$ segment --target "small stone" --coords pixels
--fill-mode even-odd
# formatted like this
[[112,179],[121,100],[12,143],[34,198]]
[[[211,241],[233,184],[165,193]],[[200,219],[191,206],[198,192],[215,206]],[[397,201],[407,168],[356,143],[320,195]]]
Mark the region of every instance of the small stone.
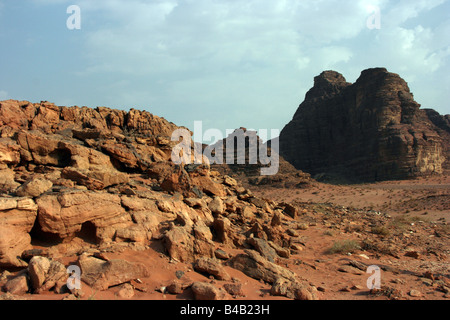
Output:
[[175,272],[176,277],[179,279],[181,279],[184,275],[185,274],[184,271],[178,270]]
[[293,243],[291,245],[291,249],[295,251],[303,251],[303,246],[299,244]]
[[229,259],[229,256],[224,250],[220,249],[216,249],[214,253],[216,258],[218,259],[225,260]]
[[274,227],[280,226],[282,223],[282,214],[279,210],[275,211],[275,212],[271,221],[271,226]]
[[292,229],[289,229],[286,231],[288,235],[293,237],[297,237],[299,236],[296,230]]
[[391,282],[397,284],[405,284],[405,281],[401,279],[397,278],[393,279],[392,278]]
[[224,184],[225,184],[231,187],[236,186],[238,185],[237,181],[234,179],[228,176],[225,176],[224,179]]
[[225,209],[224,208],[224,204],[221,198],[217,197],[215,197],[209,204],[208,206],[212,213],[217,214],[223,214]]
[[413,297],[420,297],[422,296],[421,292],[417,291],[419,290],[412,289],[409,293],[410,296]]
[[126,284],[121,285],[119,290],[116,294],[117,297],[120,298],[125,299],[129,299],[133,298],[135,294],[134,289],[132,285],[128,283],[124,283]]
[[53,185],[53,183],[47,179],[35,177],[29,180],[16,190],[16,195],[22,197],[38,197],[49,190]]
[[171,294],[181,294],[184,290],[186,287],[184,284],[177,280],[173,280],[167,287],[167,292]]
[[162,286],[156,290],[164,294],[165,293],[167,288],[165,286]]
[[449,294],[450,292],[450,288],[444,285],[441,285],[436,289],[446,294]]
[[422,283],[428,286],[433,286],[433,281],[427,278],[421,278],[419,279],[423,282]]
[[195,300],[223,300],[224,296],[224,294],[218,289],[211,284],[202,282],[195,282],[191,287],[194,294]]
[[301,230],[307,230],[309,228],[309,224],[307,223],[302,223],[298,224],[297,228]]
[[423,277],[434,281],[435,279],[434,275],[430,272],[428,271],[424,273]]
[[[0,283],[4,282],[2,281],[7,281],[8,279],[12,274],[7,270],[3,271],[0,275]],[[1,283],[0,285],[1,287]]]
[[314,298],[311,292],[304,288],[300,289],[295,291],[295,299],[298,300],[306,301],[310,301],[314,300]]
[[405,253],[405,256],[415,258],[415,259],[419,259],[420,255],[417,251],[409,251]]
[[339,291],[344,292],[351,292],[351,290],[349,286],[347,286],[345,287],[340,289]]
[[362,286],[358,285],[355,285],[351,287],[351,290],[363,290],[364,288]]
[[240,283],[235,283],[231,284],[224,284],[224,288],[228,293],[234,297],[243,297],[245,296],[242,290],[242,284]]
[[360,270],[348,265],[345,265],[338,268],[339,273],[340,272],[353,274],[358,275],[360,275],[364,273],[361,271]]
[[220,261],[212,258],[200,258],[196,260],[194,264],[194,268],[197,272],[209,274],[212,279],[217,278],[215,279],[228,281],[231,280],[231,276],[228,274],[223,266]]

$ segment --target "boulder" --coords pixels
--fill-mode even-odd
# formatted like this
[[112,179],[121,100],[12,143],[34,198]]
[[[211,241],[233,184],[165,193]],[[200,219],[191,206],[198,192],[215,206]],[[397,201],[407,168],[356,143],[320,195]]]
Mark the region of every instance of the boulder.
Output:
[[125,283],[119,286],[118,287],[119,290],[118,290],[115,295],[119,298],[124,299],[131,299],[134,297],[135,293],[134,287],[129,283]]
[[296,281],[296,274],[291,271],[287,269],[277,265],[269,261],[263,257],[256,251],[246,249],[244,254],[239,254],[229,260],[228,264],[232,267],[244,273],[248,276],[258,280],[262,280],[269,283],[273,284],[278,278],[283,278],[290,281]]
[[126,261],[127,260],[114,259],[107,261],[92,257],[85,256],[81,256],[78,260],[78,265],[80,266],[82,274],[81,280],[96,290],[106,290],[110,287],[125,283],[137,279],[145,278],[151,276],[146,266],[140,263],[134,263]]
[[195,270],[201,273],[205,273],[213,276],[217,279],[220,280],[227,281],[231,280],[231,276],[228,274],[220,261],[212,258],[200,258],[195,261],[194,266],[194,270]]
[[191,185],[196,186],[204,193],[211,196],[223,197],[226,196],[226,192],[224,187],[222,184],[215,182],[211,179],[211,177],[203,175],[193,175],[195,176],[191,176]]
[[215,197],[208,205],[209,208],[213,214],[223,214],[224,212],[224,205],[223,201],[219,197]]
[[29,282],[29,278],[27,273],[25,269],[24,271],[19,272],[16,276],[6,282],[6,283],[3,287],[3,291],[4,291],[13,295],[23,295],[29,292],[30,291]]
[[12,140],[8,138],[0,138],[0,164],[13,165],[18,164],[20,161],[20,147]]
[[292,205],[288,203],[285,203],[281,204],[284,209],[284,213],[291,217],[291,218],[296,219],[298,215],[298,211],[297,208]]
[[216,235],[218,241],[222,243],[228,243],[230,238],[229,239],[229,235],[231,228],[231,222],[228,218],[224,217],[219,217],[214,220],[213,225]]
[[50,267],[50,263],[51,263],[49,259],[45,257],[35,256],[30,261],[28,267],[28,274],[29,272],[32,287],[36,290],[40,289],[41,287],[44,283],[46,279],[47,274]]
[[210,283],[200,282],[194,282],[191,287],[192,290],[194,294],[195,300],[223,300],[225,296],[225,294],[217,288],[211,284]]
[[271,262],[275,262],[275,261],[278,257],[277,253],[272,246],[269,245],[268,241],[264,240],[265,239],[253,238],[249,238],[247,241],[250,245],[254,247],[261,255],[269,261]]
[[209,227],[203,224],[196,224],[193,229],[194,233],[194,236],[196,240],[211,241],[213,240],[213,236]]
[[133,242],[144,243],[148,240],[151,239],[152,234],[149,232],[142,226],[138,224],[133,224],[133,225],[126,227],[117,229],[115,237],[115,241],[120,242],[124,241],[127,242]]
[[32,229],[34,225],[37,215],[37,210],[26,210],[14,209],[12,210],[0,211],[0,225],[2,225],[14,228],[25,233],[29,233]]
[[[143,198],[135,196],[123,196],[121,197],[122,205],[123,206],[129,210],[135,212],[141,211],[154,212],[159,212],[158,206],[156,202],[156,200],[152,199]],[[167,211],[172,212],[173,209],[167,209]]]
[[31,197],[35,198],[40,196],[52,188],[53,184],[51,181],[46,179],[42,177],[33,177],[27,181],[18,188],[15,192],[17,196],[22,197]]
[[242,284],[238,282],[236,283],[228,283],[224,284],[223,288],[232,296],[235,298],[238,297],[245,297],[245,295],[242,289]]
[[8,169],[0,169],[0,193],[4,193],[6,194],[12,192],[17,189],[20,185],[20,183],[15,182],[15,174],[13,170],[6,168]]
[[279,277],[273,284],[271,290],[271,296],[284,296],[291,299],[300,300],[318,300],[317,291],[315,288],[306,283],[301,283],[297,281],[292,281]]
[[171,294],[179,294],[183,293],[184,290],[192,285],[192,282],[190,281],[182,281],[177,279],[175,280],[174,280],[168,285],[166,289]]
[[9,126],[16,129],[19,128],[24,128],[28,126],[28,116],[22,107],[30,103],[13,100],[9,100],[5,101],[0,101],[0,127]]
[[23,252],[32,248],[31,243],[31,238],[29,234],[13,227],[8,227],[0,224],[0,267],[4,268],[13,267],[23,267],[28,266],[26,262],[20,259]]
[[39,223],[43,231],[59,235],[61,238],[65,238],[81,230],[82,224],[86,222],[91,222],[97,227],[105,227],[110,225],[114,222],[130,221],[131,217],[125,211],[121,204],[121,200],[119,195],[105,193],[85,192],[68,192],[55,195],[45,195],[36,200],[39,208],[38,217]]
[[165,233],[163,237],[163,242],[166,249],[171,259],[181,262],[194,262],[194,239],[190,233],[186,228],[182,227],[174,227]]

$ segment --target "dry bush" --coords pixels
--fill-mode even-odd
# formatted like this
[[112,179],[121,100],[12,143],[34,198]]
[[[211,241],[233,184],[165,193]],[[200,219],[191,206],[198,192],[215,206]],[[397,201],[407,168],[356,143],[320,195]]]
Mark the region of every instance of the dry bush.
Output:
[[339,240],[341,241],[336,241],[334,242],[332,247],[327,250],[327,253],[332,254],[340,253],[343,254],[352,253],[356,251],[356,250],[360,250],[361,248],[360,244],[356,241],[354,240]]

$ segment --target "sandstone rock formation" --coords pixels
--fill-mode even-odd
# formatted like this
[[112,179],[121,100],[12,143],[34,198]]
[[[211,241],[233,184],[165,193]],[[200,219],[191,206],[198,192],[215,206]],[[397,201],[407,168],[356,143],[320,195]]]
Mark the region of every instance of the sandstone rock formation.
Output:
[[[146,112],[132,110],[128,112],[102,108],[59,107],[47,102],[35,103],[10,100],[0,102],[0,177],[4,177],[0,184],[0,269],[17,268],[24,270],[0,286],[3,290],[12,293],[40,293],[51,290],[60,293],[69,276],[62,262],[64,258],[77,256],[76,262],[81,271],[81,280],[95,290],[107,290],[111,287],[117,287],[117,297],[133,297],[134,291],[131,282],[152,276],[144,265],[119,259],[105,259],[104,252],[119,252],[124,249],[139,250],[150,249],[156,243],[170,262],[191,264],[193,270],[206,276],[211,276],[223,282],[233,280],[226,270],[230,265],[240,270],[243,262],[251,264],[245,269],[251,277],[272,282],[280,275],[294,282],[296,275],[277,265],[278,261],[289,256],[293,242],[284,229],[283,220],[297,218],[297,209],[293,206],[256,197],[236,179],[211,169],[209,164],[176,164],[171,161],[171,152],[177,141],[171,141],[171,134],[178,126]],[[190,286],[196,299],[221,299],[227,296],[226,291],[201,282],[191,284],[177,283],[170,287],[172,292],[181,293]],[[248,250],[248,255],[232,257],[227,249]],[[228,288],[233,295],[242,295],[241,288],[237,285]],[[297,173],[290,165],[284,162],[284,166]],[[74,298],[82,293],[74,291]]]
[[441,115],[436,111],[432,109],[424,109],[423,111],[425,112],[429,120],[436,126],[436,130],[442,138],[443,142],[443,147],[446,160],[443,165],[443,169],[450,173],[450,115]]
[[[300,188],[307,187],[311,181],[310,175],[298,170],[281,156],[272,150],[270,142],[266,143],[259,137],[256,131],[251,131],[244,128],[239,128],[227,137],[213,145],[204,147],[204,154],[213,154],[210,158],[211,168],[218,171],[222,174],[236,178],[251,185],[269,185],[273,187],[285,188]],[[261,173],[263,168],[270,168],[275,170],[275,174],[266,175]],[[218,154],[220,154],[222,163],[217,164]]]
[[150,274],[145,265],[137,263],[133,263],[123,260],[113,259],[115,260],[106,261],[93,257],[81,256],[78,261],[78,263],[82,271],[82,280],[93,287],[94,289],[101,290],[105,290],[112,286],[114,286],[125,283],[132,280],[150,276]]
[[348,83],[342,75],[334,71],[326,71],[314,79],[314,86],[308,93],[291,121],[282,131],[279,139],[281,155],[297,168],[315,176],[325,174],[353,181],[368,181],[398,179],[429,174],[441,174],[446,160],[446,151],[448,143],[437,131],[435,123],[444,123],[435,116],[432,122],[414,99],[407,84],[399,75],[388,72],[385,68],[366,69],[354,84]]

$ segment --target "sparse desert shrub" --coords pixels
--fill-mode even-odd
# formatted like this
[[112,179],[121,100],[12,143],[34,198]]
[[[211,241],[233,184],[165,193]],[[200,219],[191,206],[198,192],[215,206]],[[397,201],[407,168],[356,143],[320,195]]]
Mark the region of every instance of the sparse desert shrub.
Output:
[[362,250],[389,255],[396,256],[395,248],[391,245],[386,244],[381,241],[374,239],[366,239],[362,240],[361,245]]
[[403,216],[399,216],[393,218],[390,224],[390,226],[395,228],[396,229],[401,232],[404,232],[410,228],[412,223],[416,223],[421,221],[423,222],[427,222],[428,220],[427,218],[416,216],[407,217]]
[[363,226],[357,225],[347,225],[344,230],[344,231],[348,233],[352,233],[357,232],[357,233],[361,232],[365,231],[364,230]]
[[371,232],[374,234],[383,236],[387,236],[390,234],[390,230],[387,227],[383,226],[375,226],[371,228]]
[[329,230],[325,230],[327,231],[324,231],[323,235],[328,236],[334,236],[334,235],[333,231]]
[[394,217],[391,222],[390,225],[396,229],[400,230],[398,231],[403,231],[407,229],[410,225],[410,223],[406,218],[402,216],[397,216],[399,217]]
[[334,242],[332,247],[327,250],[327,253],[332,254],[340,253],[343,254],[352,253],[356,251],[361,249],[361,247],[357,241],[353,240],[339,240],[341,241],[336,241]]

